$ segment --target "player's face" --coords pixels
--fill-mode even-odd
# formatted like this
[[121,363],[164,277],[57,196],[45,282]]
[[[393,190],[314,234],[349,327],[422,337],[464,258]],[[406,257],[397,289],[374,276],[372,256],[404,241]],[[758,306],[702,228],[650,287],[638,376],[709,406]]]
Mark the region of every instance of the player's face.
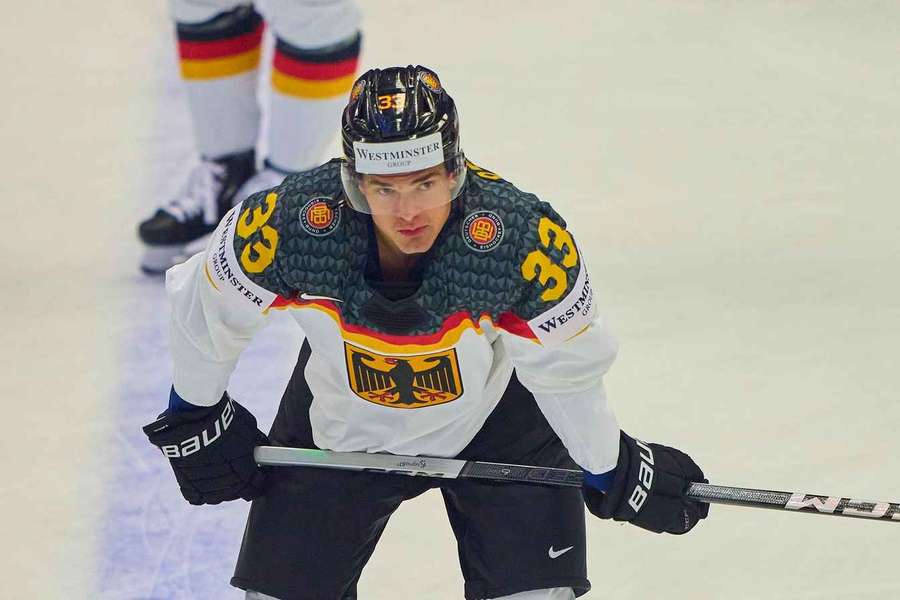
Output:
[[393,175],[364,175],[360,182],[360,188],[371,208],[373,221],[382,236],[405,255],[425,252],[430,248],[449,216],[452,189],[456,179],[449,175],[443,164],[432,168],[407,174]]

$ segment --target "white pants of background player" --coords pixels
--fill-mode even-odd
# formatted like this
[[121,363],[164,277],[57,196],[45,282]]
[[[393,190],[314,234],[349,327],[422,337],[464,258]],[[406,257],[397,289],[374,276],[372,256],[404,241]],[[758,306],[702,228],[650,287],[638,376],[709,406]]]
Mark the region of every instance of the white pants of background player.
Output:
[[[352,74],[333,81],[305,81],[274,73],[271,89],[268,133],[264,145],[268,145],[267,160],[284,171],[306,170],[318,165],[326,148],[338,130],[340,115],[352,82]],[[301,51],[320,52],[353,41],[359,33],[361,14],[353,0],[216,0],[169,0],[171,18],[177,23],[188,24],[204,23],[222,14],[252,3],[276,38]],[[260,129],[260,110],[257,99],[258,68],[252,67],[237,73],[230,72],[223,76],[190,75],[190,70],[183,71],[198,153],[207,158],[216,158],[255,147]],[[289,80],[290,85],[277,84]]]

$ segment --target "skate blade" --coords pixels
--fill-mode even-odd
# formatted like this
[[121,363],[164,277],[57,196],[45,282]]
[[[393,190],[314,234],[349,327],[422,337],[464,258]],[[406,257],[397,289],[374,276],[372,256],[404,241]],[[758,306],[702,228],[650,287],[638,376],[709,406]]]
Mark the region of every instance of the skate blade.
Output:
[[205,250],[208,244],[210,234],[184,245],[174,246],[145,246],[145,252],[140,265],[141,270],[146,273],[152,275],[162,274],[171,267],[184,262],[194,255]]
[[165,246],[159,247],[147,246],[141,260],[140,267],[144,273],[152,275],[161,275],[168,269],[173,266],[182,262],[186,259],[183,246]]
[[211,234],[207,235],[192,241],[187,244],[182,248],[183,258],[181,262],[188,259],[198,253],[206,250],[211,236]]

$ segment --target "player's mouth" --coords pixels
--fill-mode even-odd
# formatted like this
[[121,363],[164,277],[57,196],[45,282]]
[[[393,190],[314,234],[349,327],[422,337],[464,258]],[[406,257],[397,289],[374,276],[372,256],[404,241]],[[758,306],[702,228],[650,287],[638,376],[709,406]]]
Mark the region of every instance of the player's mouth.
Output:
[[419,235],[423,233],[427,229],[428,225],[424,225],[419,227],[409,228],[402,228],[397,230],[402,236],[407,237],[414,237]]

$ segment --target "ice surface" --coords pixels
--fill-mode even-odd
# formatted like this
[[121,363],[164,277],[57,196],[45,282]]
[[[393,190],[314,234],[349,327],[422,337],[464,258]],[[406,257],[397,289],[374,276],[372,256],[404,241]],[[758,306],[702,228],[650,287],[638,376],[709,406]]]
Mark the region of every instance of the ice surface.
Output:
[[[897,60],[900,7],[881,2],[475,2],[429,3],[389,0],[365,3],[365,66],[422,63],[435,68],[460,105],[463,146],[470,158],[551,202],[567,218],[587,257],[603,309],[623,345],[607,383],[623,427],[633,434],[686,448],[715,483],[894,500],[900,499],[897,382],[900,305],[897,174],[900,170],[900,67]],[[181,501],[168,468],[138,429],[164,407],[169,375],[161,281],[138,276],[135,224],[178,184],[191,154],[190,127],[175,67],[172,33],[162,3],[97,2],[57,7],[51,18],[40,2],[7,6],[0,27],[3,154],[2,250],[5,261],[2,326],[4,435],[0,436],[4,598],[241,598],[228,584],[248,505],[194,508]],[[900,597],[894,557],[897,530],[888,525],[715,506],[708,521],[687,537],[664,537],[589,519],[589,571],[597,598],[702,598],[878,599]],[[427,495],[399,509],[360,582],[362,599],[462,597],[454,543],[438,497]],[[264,423],[270,421],[296,352],[297,329],[279,317],[243,356],[231,389]]]

